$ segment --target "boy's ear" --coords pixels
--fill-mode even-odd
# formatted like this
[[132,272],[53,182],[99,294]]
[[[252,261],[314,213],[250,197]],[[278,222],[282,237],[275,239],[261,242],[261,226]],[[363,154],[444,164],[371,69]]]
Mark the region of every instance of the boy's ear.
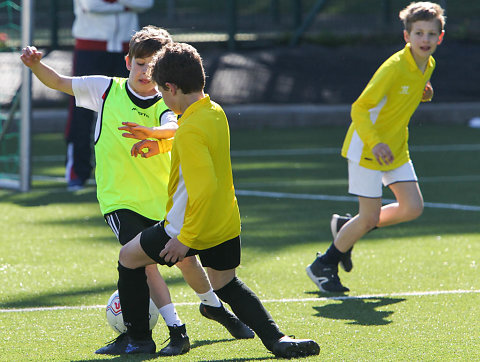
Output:
[[405,42],[408,43],[410,42],[409,32],[408,34],[407,30],[404,30],[403,33]]
[[443,41],[445,33],[445,32],[443,29],[442,31],[437,42],[437,45],[440,45]]
[[131,60],[128,54],[125,56],[126,68],[130,71],[131,69]]
[[168,82],[167,83],[166,81],[165,86],[167,86],[169,91],[170,91],[172,95],[176,95],[178,89],[176,85],[172,83]]

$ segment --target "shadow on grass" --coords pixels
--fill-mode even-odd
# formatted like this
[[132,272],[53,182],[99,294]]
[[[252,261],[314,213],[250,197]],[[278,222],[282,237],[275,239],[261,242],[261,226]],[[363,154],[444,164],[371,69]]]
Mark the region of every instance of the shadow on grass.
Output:
[[236,339],[232,337],[233,338],[228,339],[228,338],[212,340],[196,340],[191,344],[191,348],[198,348],[203,346],[210,345],[217,343],[234,341]]
[[97,295],[101,293],[114,291],[117,288],[115,284],[106,284],[102,285],[99,285],[93,288],[72,290],[68,291],[60,291],[56,293],[49,293],[30,295],[27,297],[20,296],[15,300],[0,303],[0,308],[27,308],[50,307],[61,305],[79,305],[68,302],[70,300],[78,302],[78,301],[93,295]]
[[[95,287],[87,289],[81,289],[66,291],[60,291],[56,293],[45,293],[26,296],[23,294],[14,299],[4,302],[0,302],[0,309],[33,308],[64,306],[78,306],[80,301],[84,300],[87,301],[90,296],[97,296],[102,293],[108,294],[108,295],[118,288],[117,287],[116,283],[99,285]],[[167,279],[169,286],[186,283],[181,275],[176,277],[171,277]]]
[[[191,347],[192,349],[201,347],[207,345],[212,345],[218,343],[226,342],[235,341],[234,337],[229,339],[206,340],[196,340],[196,341],[192,343]],[[204,360],[200,359],[197,361],[205,362],[209,362],[232,361],[248,361],[261,360],[276,359],[273,355],[270,357],[246,358],[240,358],[222,359],[214,360],[216,359],[212,359]],[[187,356],[184,360],[188,360]]]
[[97,203],[96,192],[96,188],[92,186],[89,186],[82,190],[74,192],[70,192],[66,190],[66,186],[52,185],[46,185],[44,186],[36,186],[28,193],[24,193],[13,191],[5,192],[2,196],[2,202],[10,202],[16,205],[26,207],[31,207],[44,206],[52,204],[72,204],[93,203]]
[[258,361],[271,360],[278,359],[273,355],[269,357],[245,358],[240,358],[222,359],[214,360],[210,359],[206,360],[199,360],[199,362],[226,362],[245,361]]
[[[159,355],[159,353],[154,354],[127,355],[121,356],[116,356],[108,360],[113,361],[143,361],[157,359],[166,357]],[[224,359],[214,360],[210,359],[206,360],[197,360],[204,362],[215,362],[226,361],[224,362],[233,361],[248,361],[263,360],[276,359],[274,355],[266,357],[248,358],[240,358]],[[207,340],[195,341],[191,346],[192,349],[200,347],[207,345],[211,345],[219,343],[228,342],[234,339],[217,339],[215,340]],[[105,361],[105,359],[90,359],[86,360],[72,360],[72,362],[101,361]],[[181,356],[173,356],[184,360],[191,360],[188,358],[188,354]],[[157,346],[157,350],[162,348]]]
[[344,297],[346,298],[339,299],[341,303],[333,303],[318,307],[312,307],[318,312],[315,316],[332,319],[348,321],[347,324],[368,326],[375,325],[386,325],[392,323],[392,321],[387,319],[395,312],[391,311],[387,311],[377,310],[377,308],[383,307],[407,300],[403,298],[390,298],[386,297],[370,298],[366,298]]
[[108,358],[109,356],[105,355],[107,358],[99,359],[90,359],[72,360],[72,362],[94,362],[107,361],[105,360],[112,361],[140,361],[155,360],[163,357],[158,354],[158,353],[154,354],[143,354],[133,355],[111,356],[113,358]]

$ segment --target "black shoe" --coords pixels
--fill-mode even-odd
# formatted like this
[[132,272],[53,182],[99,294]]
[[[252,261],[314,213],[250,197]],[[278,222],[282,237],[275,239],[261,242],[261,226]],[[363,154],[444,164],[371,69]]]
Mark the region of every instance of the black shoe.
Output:
[[353,247],[351,247],[347,252],[343,254],[339,262],[339,264],[342,268],[344,271],[349,272],[353,269],[353,264],[351,256],[352,251]]
[[214,307],[203,304],[200,304],[200,313],[205,317],[216,321],[224,326],[234,338],[239,339],[247,339],[254,338],[255,334],[249,327],[242,322],[232,313],[223,306],[219,307]]
[[[350,214],[346,214],[345,216],[341,216],[337,214],[333,214],[331,219],[331,223],[330,223],[333,240],[335,240],[336,237],[341,228],[352,218]],[[351,254],[353,247],[344,254],[340,260],[340,265],[346,272],[350,272],[353,268],[353,262],[352,264]]]
[[347,292],[350,290],[341,284],[340,279],[338,276],[338,266],[331,264],[323,264],[318,258],[322,255],[317,253],[317,257],[313,263],[307,266],[306,270],[307,274],[310,278],[318,287],[322,292]]
[[353,219],[351,215],[347,213],[345,216],[342,216],[337,214],[333,214],[331,220],[331,224],[330,222],[332,236],[335,241],[336,237],[341,228],[350,220]]
[[314,355],[318,355],[320,351],[320,347],[315,341],[307,339],[296,339],[286,336],[284,336],[274,343],[271,351],[276,357],[289,358],[304,357]]
[[167,346],[160,350],[159,355],[164,356],[170,356],[181,355],[187,353],[190,349],[190,345],[189,338],[186,332],[185,324],[179,326],[173,325],[175,326],[168,326],[170,334],[170,341]]
[[133,339],[125,333],[122,333],[115,339],[110,342],[105,346],[99,349],[94,353],[99,354],[116,355],[131,354],[138,354],[143,353],[150,354],[154,354],[156,350],[155,342],[151,338],[146,340],[135,340]]

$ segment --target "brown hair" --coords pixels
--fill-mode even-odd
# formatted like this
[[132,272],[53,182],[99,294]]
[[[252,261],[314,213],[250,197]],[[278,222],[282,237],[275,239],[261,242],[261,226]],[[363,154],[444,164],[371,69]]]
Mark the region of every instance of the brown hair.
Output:
[[444,29],[446,16],[444,16],[444,9],[439,5],[435,3],[429,2],[413,2],[404,9],[399,12],[399,17],[403,23],[406,30],[409,34],[412,28],[412,24],[417,21],[423,21],[438,20],[440,33]]
[[165,45],[172,42],[172,39],[168,31],[162,28],[157,27],[150,25],[144,27],[133,35],[129,43],[129,50],[128,54],[129,58],[146,58],[152,56],[160,50]]
[[169,43],[162,48],[155,56],[152,62],[151,75],[152,80],[159,86],[166,89],[165,84],[168,82],[174,84],[186,94],[203,90],[205,83],[205,74],[201,57],[194,47],[185,43]]

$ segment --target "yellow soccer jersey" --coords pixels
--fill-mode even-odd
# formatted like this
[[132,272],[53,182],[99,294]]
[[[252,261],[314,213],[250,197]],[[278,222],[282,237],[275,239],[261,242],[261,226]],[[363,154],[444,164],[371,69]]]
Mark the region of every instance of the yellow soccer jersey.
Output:
[[218,245],[239,235],[240,231],[240,216],[233,183],[230,155],[230,139],[228,122],[224,112],[219,105],[211,101],[209,95],[189,106],[180,119],[180,124],[174,139],[171,154],[172,159],[170,179],[168,189],[169,197],[165,225],[165,230],[170,237],[177,237],[179,241],[191,248],[202,250]]
[[[435,59],[431,56],[423,74],[414,61],[409,42],[404,49],[394,54],[381,65],[358,98],[353,104],[351,110],[352,122],[348,130],[342,149],[342,156],[369,169],[386,171],[397,168],[410,160],[408,148],[408,125],[411,117],[421,101],[424,88],[430,78],[435,66]],[[388,165],[379,165],[372,152],[372,147],[381,142],[387,144],[395,157],[393,163]]]

